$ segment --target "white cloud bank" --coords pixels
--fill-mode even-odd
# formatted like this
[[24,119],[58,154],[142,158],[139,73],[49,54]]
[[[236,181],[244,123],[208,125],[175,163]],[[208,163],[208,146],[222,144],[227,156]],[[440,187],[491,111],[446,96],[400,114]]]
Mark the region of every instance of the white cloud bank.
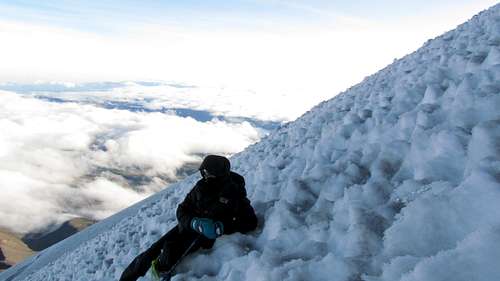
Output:
[[202,122],[169,114],[138,112],[101,108],[87,104],[49,102],[0,90],[0,218],[0,227],[23,233],[39,229],[74,216],[82,216],[102,219],[166,186],[187,165],[199,162],[202,154],[212,153],[233,154],[261,138],[261,132],[246,122],[232,123],[216,120]]

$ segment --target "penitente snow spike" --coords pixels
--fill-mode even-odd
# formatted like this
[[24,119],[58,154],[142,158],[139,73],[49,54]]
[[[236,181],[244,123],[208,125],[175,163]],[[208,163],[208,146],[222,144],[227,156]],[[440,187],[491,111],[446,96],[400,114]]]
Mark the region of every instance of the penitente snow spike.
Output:
[[155,268],[156,268],[156,259],[153,261],[152,266],[152,274],[155,281],[170,281],[173,272],[177,266],[182,260],[185,257],[198,241],[201,236],[202,235],[198,235],[193,241],[182,255],[177,261],[170,269],[169,271],[165,272],[157,272]]

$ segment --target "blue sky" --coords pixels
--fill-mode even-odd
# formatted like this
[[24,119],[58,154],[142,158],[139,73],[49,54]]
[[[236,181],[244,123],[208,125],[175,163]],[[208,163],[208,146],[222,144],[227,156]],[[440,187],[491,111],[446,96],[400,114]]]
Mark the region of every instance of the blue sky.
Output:
[[390,0],[374,1],[320,1],[316,0],[308,1],[253,0],[213,1],[154,1],[150,0],[136,1],[127,0],[77,1],[56,1],[15,0],[0,2],[0,11],[2,18],[14,20],[48,24],[95,32],[117,32],[121,29],[138,24],[184,25],[202,27],[225,27],[231,26],[262,28],[265,24],[290,25],[323,24],[332,23],[332,19],[336,16],[344,16],[397,24],[397,21],[418,16],[424,17],[430,13],[443,10],[458,9],[469,6],[487,8],[492,1],[471,0],[403,1]]
[[141,1],[116,1],[108,0],[103,1],[11,1],[0,5],[1,12],[11,19],[45,23],[86,30],[101,32],[111,29],[119,29],[130,25],[147,23],[154,24],[199,25],[214,25],[228,21],[232,24],[244,25],[249,20],[255,24],[262,20],[298,21],[311,13],[299,13],[293,8],[279,2],[241,1],[153,1],[149,0]]
[[117,0],[85,1],[26,0],[0,1],[0,40],[4,43],[0,48],[0,82],[60,81],[153,80],[177,81],[196,84],[202,82],[285,90],[336,92],[350,86],[390,63],[415,50],[426,41],[454,28],[477,13],[495,4],[494,0],[374,1],[327,1],[319,0],[303,1],[281,0],[189,1]]

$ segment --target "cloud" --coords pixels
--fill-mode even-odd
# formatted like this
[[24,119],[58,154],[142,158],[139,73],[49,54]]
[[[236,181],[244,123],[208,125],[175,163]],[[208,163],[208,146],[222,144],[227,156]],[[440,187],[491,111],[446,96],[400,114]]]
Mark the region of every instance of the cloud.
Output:
[[[362,3],[333,3],[329,1],[279,1],[248,1],[234,3],[234,14],[217,9],[220,3],[195,7],[188,4],[173,5],[180,10],[170,9],[168,4],[151,3],[137,7],[125,4],[115,11],[112,18],[102,12],[102,5],[112,6],[117,3],[72,5],[58,4],[63,10],[46,15],[50,19],[31,22],[27,18],[0,21],[0,36],[2,43],[0,54],[0,80],[15,81],[56,80],[77,82],[111,80],[141,80],[148,79],[182,81],[197,84],[226,85],[251,88],[256,90],[265,89],[274,94],[285,92],[330,97],[358,82],[368,75],[418,48],[427,40],[453,28],[478,11],[495,3],[491,0],[438,1],[430,6],[417,1],[396,5],[390,0],[380,4]],[[100,26],[97,30],[74,26],[71,18],[87,15]],[[20,8],[16,14],[46,13],[51,9],[42,9],[35,5],[32,9]],[[5,5],[15,9],[19,5]],[[254,9],[246,9],[245,3]],[[84,16],[83,21],[90,21]],[[112,31],[107,30],[112,25]]]
[[[25,95],[32,96],[49,101],[58,102],[77,102],[81,104],[90,104],[111,109],[122,109],[133,111],[163,112],[170,110],[178,115],[188,115],[199,121],[220,117],[225,120],[230,117],[245,118],[251,123],[258,120],[267,122],[291,121],[313,106],[322,101],[322,97],[312,94],[300,95],[295,92],[275,92],[271,89],[264,89],[256,90],[234,87],[222,86],[198,86],[179,83],[155,81],[145,82],[103,82],[81,83],[59,83],[55,82],[22,84],[18,83],[8,83],[0,84],[0,90],[12,91]],[[276,104],[282,103],[283,99],[287,101],[287,105],[276,111]]]
[[3,43],[0,55],[0,78],[5,82],[11,81],[32,82],[38,80],[55,80],[77,82],[111,80],[160,80],[183,81],[200,85],[224,85],[250,88],[256,90],[265,89],[273,95],[277,93],[292,92],[298,95],[312,95],[324,98],[332,96],[400,57],[416,49],[430,37],[438,35],[445,27],[452,29],[451,21],[434,25],[423,22],[388,24],[346,16],[335,16],[327,21],[311,25],[298,23],[257,25],[247,29],[227,27],[209,29],[198,26],[153,24],[139,24],[128,26],[115,34],[101,34],[39,24],[22,23],[15,21],[0,21],[0,35]]
[[[204,154],[211,153],[230,155],[242,150],[262,137],[262,131],[246,122],[232,123],[215,119],[203,123],[189,117],[180,117],[172,114],[156,112],[138,112],[103,108],[95,105],[76,102],[50,102],[34,98],[28,94],[24,95],[0,91],[0,207],[0,226],[21,233],[42,229],[48,225],[76,216],[81,216],[102,219],[163,188],[178,178],[179,174],[194,170]],[[85,95],[80,92],[81,99]]]

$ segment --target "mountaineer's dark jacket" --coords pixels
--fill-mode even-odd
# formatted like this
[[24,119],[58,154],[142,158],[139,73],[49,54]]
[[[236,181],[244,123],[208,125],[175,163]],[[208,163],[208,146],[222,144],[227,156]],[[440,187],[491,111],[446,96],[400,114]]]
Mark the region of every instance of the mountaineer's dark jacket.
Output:
[[178,219],[181,232],[186,230],[191,229],[190,223],[194,217],[209,218],[215,221],[221,221],[224,225],[224,234],[231,234],[235,232],[240,232],[245,233],[254,230],[257,226],[257,218],[253,209],[247,197],[244,178],[240,175],[231,171],[224,177],[218,177],[214,179],[200,179],[178,207],[176,215]]
[[230,163],[227,158],[215,155],[208,155],[199,168],[204,178],[198,181],[181,204],[177,207],[177,216],[179,224],[172,229],[133,260],[122,273],[120,281],[136,281],[140,276],[144,276],[149,269],[153,260],[157,259],[158,270],[166,272],[172,270],[185,255],[201,248],[207,249],[212,247],[215,241],[199,234],[191,228],[190,224],[193,217],[209,218],[215,221],[221,221],[224,225],[224,234],[239,232],[245,233],[254,230],[257,226],[257,217],[247,197],[244,178],[240,175],[230,171]]

